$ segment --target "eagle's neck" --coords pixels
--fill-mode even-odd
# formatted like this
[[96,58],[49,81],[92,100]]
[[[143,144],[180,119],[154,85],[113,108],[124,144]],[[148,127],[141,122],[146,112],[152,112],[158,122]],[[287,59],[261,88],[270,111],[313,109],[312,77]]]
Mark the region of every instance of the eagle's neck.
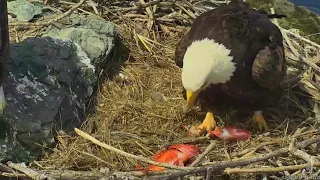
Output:
[[214,84],[225,83],[230,80],[233,74],[236,69],[235,63],[231,60],[234,58],[228,54],[232,51],[228,49],[222,44],[220,44],[211,39],[205,38],[205,39],[194,41],[188,48],[185,53],[183,66],[182,73],[182,82],[185,89],[189,90],[194,92],[210,84]]

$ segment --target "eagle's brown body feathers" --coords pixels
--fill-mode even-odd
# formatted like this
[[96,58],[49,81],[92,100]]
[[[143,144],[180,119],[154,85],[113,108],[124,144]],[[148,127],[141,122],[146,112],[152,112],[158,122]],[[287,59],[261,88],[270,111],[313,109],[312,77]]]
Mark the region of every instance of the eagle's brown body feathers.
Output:
[[9,40],[8,23],[7,4],[6,0],[0,0],[0,33],[1,31],[0,40],[0,85],[2,85],[3,79],[3,65],[4,61],[8,58],[9,44]]
[[[247,3],[233,1],[227,5],[224,5],[216,9],[204,13],[195,20],[189,32],[182,37],[176,48],[175,57],[176,64],[181,68],[183,67],[183,58],[187,48],[194,41],[206,38],[213,39],[217,42],[225,45],[231,51],[230,55],[233,56],[233,60],[236,64],[236,70],[231,78],[231,80],[224,84],[211,85],[199,94],[198,99],[201,103],[202,107],[209,107],[213,110],[222,108],[224,106],[238,108],[238,110],[244,109],[252,111],[261,109],[270,103],[279,98],[280,92],[279,87],[286,73],[287,65],[285,60],[282,35],[278,27],[269,20],[270,15],[250,8]],[[186,98],[184,89],[184,98]]]

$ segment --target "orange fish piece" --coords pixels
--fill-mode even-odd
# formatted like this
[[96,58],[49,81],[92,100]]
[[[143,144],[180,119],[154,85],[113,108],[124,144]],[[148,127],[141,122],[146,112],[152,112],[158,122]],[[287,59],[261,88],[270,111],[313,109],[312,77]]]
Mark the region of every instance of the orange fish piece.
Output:
[[247,130],[239,128],[232,126],[225,126],[227,127],[219,128],[218,128],[213,131],[209,132],[209,136],[212,138],[217,137],[220,139],[227,140],[245,140],[251,137],[251,132]]
[[[162,151],[156,154],[152,157],[152,160],[157,162],[166,163],[173,165],[181,166],[184,167],[184,163],[194,156],[195,156],[199,155],[200,151],[198,147],[193,145],[177,144],[169,147],[168,150]],[[139,165],[135,168],[139,171],[145,172],[150,171],[161,171],[165,169],[165,168],[150,164],[146,169],[143,169],[141,165]]]

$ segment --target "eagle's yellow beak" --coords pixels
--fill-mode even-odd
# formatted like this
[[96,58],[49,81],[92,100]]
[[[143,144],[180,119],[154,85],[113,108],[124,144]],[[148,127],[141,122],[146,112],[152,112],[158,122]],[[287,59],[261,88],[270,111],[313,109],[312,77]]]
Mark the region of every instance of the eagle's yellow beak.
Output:
[[188,109],[191,109],[194,105],[195,99],[196,99],[198,95],[201,90],[195,91],[197,92],[192,92],[187,90],[186,92],[187,98],[187,105]]

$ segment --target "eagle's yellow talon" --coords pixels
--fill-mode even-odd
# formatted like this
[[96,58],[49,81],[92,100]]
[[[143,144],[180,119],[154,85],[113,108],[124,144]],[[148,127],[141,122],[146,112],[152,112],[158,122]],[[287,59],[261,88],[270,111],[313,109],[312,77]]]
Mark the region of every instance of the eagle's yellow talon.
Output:
[[198,126],[192,126],[189,131],[190,131],[190,133],[194,135],[199,136],[203,134],[205,130],[208,132],[213,130],[216,126],[216,121],[214,120],[213,113],[209,112],[206,115],[205,120],[204,118],[203,123]]
[[252,119],[253,120],[255,125],[257,129],[261,131],[265,131],[268,130],[267,124],[264,117],[263,118],[262,111],[256,111],[253,116]]

